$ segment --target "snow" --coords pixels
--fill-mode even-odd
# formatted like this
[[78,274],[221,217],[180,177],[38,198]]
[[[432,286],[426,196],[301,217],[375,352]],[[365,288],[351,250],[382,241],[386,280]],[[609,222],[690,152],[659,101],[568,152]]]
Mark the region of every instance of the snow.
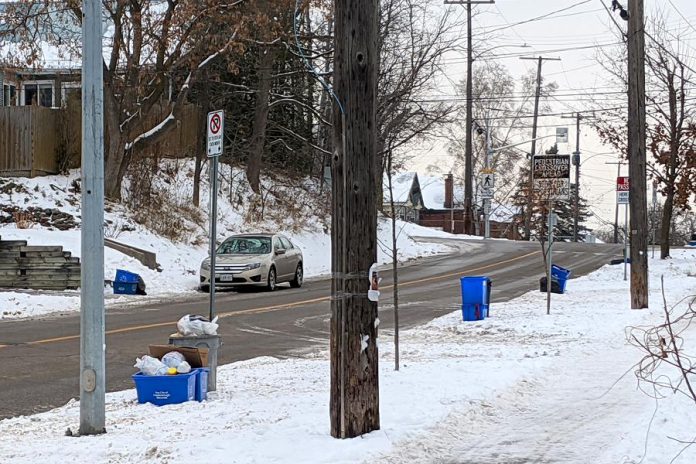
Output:
[[[486,321],[462,322],[456,299],[450,303],[451,313],[415,329],[400,331],[402,370],[394,372],[391,332],[384,330],[379,333],[381,429],[356,439],[338,440],[329,436],[329,376],[328,347],[284,360],[263,357],[223,366],[218,370],[218,390],[205,402],[158,407],[137,404],[134,389],[106,395],[107,433],[102,436],[77,438],[63,436],[66,428],[76,429],[79,422],[79,403],[73,401],[60,408],[45,413],[0,421],[0,456],[6,464],[30,462],[191,463],[350,463],[461,462],[482,463],[529,462],[665,464],[685,447],[676,440],[693,440],[696,408],[690,399],[662,390],[663,398],[657,402],[638,389],[632,367],[644,354],[626,342],[625,327],[653,325],[663,321],[658,278],[665,276],[668,304],[675,304],[696,290],[696,250],[675,250],[673,260],[651,262],[651,309],[630,310],[628,283],[622,280],[622,266],[606,266],[588,276],[569,281],[566,295],[554,295],[551,315],[546,314],[545,295],[534,291],[508,302],[494,303]],[[686,449],[675,463],[696,463],[696,447]],[[684,342],[693,351],[693,328]],[[676,377],[676,372],[665,370],[659,374]],[[391,309],[382,301],[382,312]]]
[[[201,190],[201,223],[187,222],[190,231],[182,241],[174,242],[135,222],[133,212],[118,204],[107,203],[105,214],[105,234],[114,240],[155,253],[163,271],[159,272],[149,269],[135,259],[105,247],[105,279],[114,279],[117,268],[141,274],[146,284],[148,296],[114,295],[109,287],[105,289],[106,306],[126,305],[175,296],[183,297],[195,295],[197,290],[199,265],[208,253],[208,194],[207,169],[204,169]],[[285,234],[303,250],[305,277],[310,278],[329,274],[331,268],[330,235],[324,219],[304,210],[309,218],[301,229],[297,228],[281,204],[268,206],[265,214],[277,220],[249,220],[250,203],[253,198],[243,178],[243,171],[221,165],[221,193],[218,200],[218,242],[233,233],[277,231]],[[0,186],[5,182],[20,184],[19,190],[0,194],[0,204],[13,204],[25,208],[34,207],[59,210],[72,215],[79,225],[81,210],[79,193],[74,190],[73,182],[79,179],[79,171],[72,171],[69,175],[28,178],[0,178]],[[64,313],[78,311],[80,307],[79,290],[61,292],[41,291],[0,291],[0,319],[37,317],[52,313]],[[0,227],[0,237],[5,240],[26,240],[29,245],[59,245],[77,257],[81,255],[81,237],[79,229],[63,231],[49,229],[36,224],[31,229],[17,229],[14,223]],[[403,261],[445,252],[450,248],[440,244],[417,240],[412,237],[451,237],[450,234],[398,221],[398,260]],[[189,160],[163,162],[171,176],[159,179],[161,189],[167,192],[176,207],[189,205],[193,189],[192,182],[193,162]],[[378,244],[378,262],[391,263],[391,222],[382,218],[379,222]],[[268,179],[263,179],[264,187],[272,190],[265,200],[270,203],[288,192],[289,188],[276,186]],[[311,204],[300,195],[311,195],[300,191],[295,207],[308,209]],[[234,201],[230,201],[230,187],[233,192]]]
[[[417,177],[416,172],[405,172],[392,175],[392,189],[393,199],[395,203],[404,203],[409,201],[409,197],[414,181]],[[383,180],[383,203],[389,203],[390,201],[389,180],[387,175],[385,173]]]

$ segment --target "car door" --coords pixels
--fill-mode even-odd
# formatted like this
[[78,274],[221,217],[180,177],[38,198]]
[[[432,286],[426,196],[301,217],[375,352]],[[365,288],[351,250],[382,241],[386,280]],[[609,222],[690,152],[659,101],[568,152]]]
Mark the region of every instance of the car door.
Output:
[[282,243],[279,236],[273,236],[273,242],[274,260],[277,272],[277,281],[284,281],[288,280],[289,266],[287,254],[287,251]]
[[299,250],[288,238],[284,236],[280,236],[282,244],[283,244],[286,250],[286,254],[292,278],[294,278],[294,274],[300,261],[300,254]]

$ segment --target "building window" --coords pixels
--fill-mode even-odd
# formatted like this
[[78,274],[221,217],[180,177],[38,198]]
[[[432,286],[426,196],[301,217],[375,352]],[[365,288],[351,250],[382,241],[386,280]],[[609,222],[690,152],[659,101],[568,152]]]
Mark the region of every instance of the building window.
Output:
[[24,84],[24,94],[23,105],[28,106],[33,105],[37,105],[45,107],[53,107],[53,86],[50,84]]
[[16,86],[12,84],[3,84],[3,95],[2,102],[3,106],[14,106],[16,103]]

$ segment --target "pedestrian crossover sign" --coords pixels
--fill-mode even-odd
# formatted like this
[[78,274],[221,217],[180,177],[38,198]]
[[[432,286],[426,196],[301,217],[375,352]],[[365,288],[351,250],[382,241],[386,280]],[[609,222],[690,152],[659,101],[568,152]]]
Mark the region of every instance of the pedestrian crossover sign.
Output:
[[212,157],[221,155],[223,151],[224,141],[224,110],[219,110],[208,113],[207,124],[207,156]]
[[481,193],[482,199],[492,199],[493,197],[495,182],[495,174],[491,173],[484,173],[480,175],[479,182]]
[[568,201],[570,197],[570,155],[535,155],[533,165],[534,192],[540,199],[547,200],[555,200]]

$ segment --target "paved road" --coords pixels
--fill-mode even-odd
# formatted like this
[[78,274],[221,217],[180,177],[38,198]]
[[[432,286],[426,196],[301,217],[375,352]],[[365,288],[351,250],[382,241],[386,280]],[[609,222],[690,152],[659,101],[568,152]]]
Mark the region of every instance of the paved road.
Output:
[[[493,281],[493,302],[507,300],[538,286],[538,279],[544,272],[539,243],[497,241],[442,241],[452,247],[451,254],[417,260],[404,266],[400,271],[400,317],[403,327],[411,327],[457,309],[460,304],[459,275],[489,275]],[[218,358],[222,364],[264,355],[283,357],[292,356],[328,343],[330,281],[324,280],[308,281],[301,289],[282,288],[273,293],[237,292],[218,292],[217,309],[220,319],[220,333],[225,341]],[[0,418],[43,411],[63,404],[78,395],[79,353],[79,314],[33,320],[0,322]],[[170,334],[176,331],[175,321],[186,313],[207,314],[207,294],[193,299],[169,301],[135,307],[109,309],[106,316],[107,344],[107,391],[132,388],[131,376],[135,358],[146,353],[148,345],[166,343]],[[556,248],[555,263],[572,269],[574,276],[585,275],[620,254],[620,247],[612,245],[560,244]],[[380,311],[381,327],[390,328],[392,324],[390,274],[385,270]]]

